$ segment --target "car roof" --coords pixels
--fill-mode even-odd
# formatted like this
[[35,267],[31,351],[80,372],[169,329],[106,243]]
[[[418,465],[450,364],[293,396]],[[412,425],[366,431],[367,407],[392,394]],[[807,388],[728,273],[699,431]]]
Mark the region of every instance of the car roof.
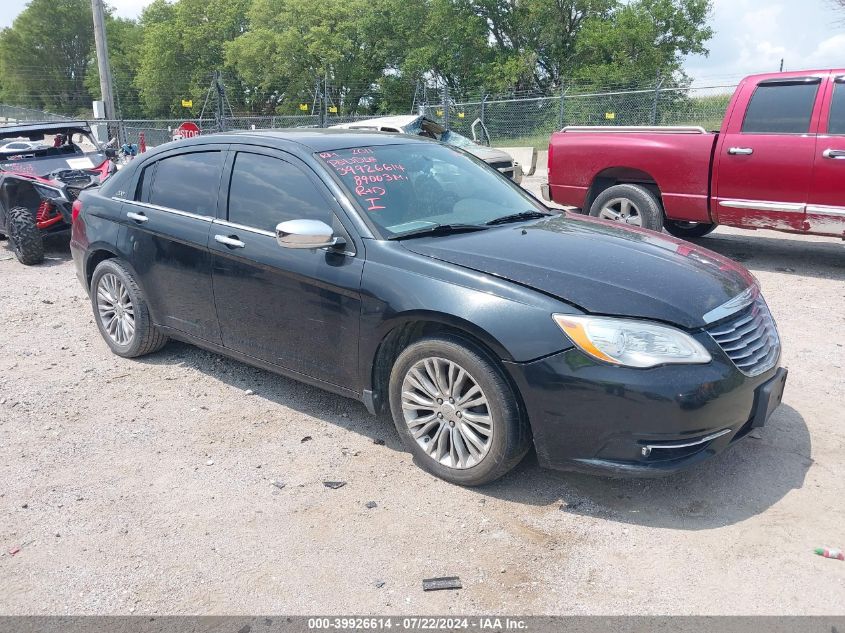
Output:
[[387,133],[370,131],[326,128],[290,128],[284,129],[239,131],[206,135],[185,139],[159,146],[170,148],[199,144],[215,143],[252,142],[256,144],[269,144],[282,148],[291,144],[296,144],[310,153],[365,146],[378,146],[415,143],[432,143],[430,139],[396,133]]
[[782,79],[786,80],[794,78],[817,77],[823,77],[830,74],[837,75],[845,75],[845,69],[818,69],[814,70],[803,70],[780,72],[764,73],[747,76],[744,80],[754,83],[759,83],[760,81]]

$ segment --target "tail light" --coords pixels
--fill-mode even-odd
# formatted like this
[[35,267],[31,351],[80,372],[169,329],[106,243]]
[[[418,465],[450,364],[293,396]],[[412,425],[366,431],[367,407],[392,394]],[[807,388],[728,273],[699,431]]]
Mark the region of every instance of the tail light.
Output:
[[72,205],[72,222],[76,221],[79,215],[82,210],[82,202],[80,199],[76,199]]

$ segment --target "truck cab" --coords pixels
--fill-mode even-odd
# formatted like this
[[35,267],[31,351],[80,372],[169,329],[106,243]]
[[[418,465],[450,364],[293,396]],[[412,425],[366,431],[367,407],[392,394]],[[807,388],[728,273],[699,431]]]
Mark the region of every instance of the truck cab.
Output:
[[695,127],[657,128],[598,128],[568,127],[552,136],[549,154],[549,197],[556,202],[575,206],[595,216],[619,220],[657,230],[663,228],[680,237],[701,237],[720,224],[750,229],[764,229],[845,237],[845,69],[755,75],[742,80],[728,106],[720,132],[710,133]]

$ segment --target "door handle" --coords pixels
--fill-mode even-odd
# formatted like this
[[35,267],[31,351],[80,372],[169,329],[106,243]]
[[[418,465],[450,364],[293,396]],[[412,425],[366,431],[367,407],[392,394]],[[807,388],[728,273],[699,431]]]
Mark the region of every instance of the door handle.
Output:
[[229,247],[234,248],[243,248],[247,245],[236,237],[217,234],[214,236],[216,241]]
[[753,155],[753,148],[732,147],[728,149],[728,154],[733,155]]
[[836,150],[831,148],[824,150],[823,155],[824,158],[838,160],[845,160],[845,150]]
[[144,213],[127,212],[127,218],[135,221],[141,223],[146,223],[149,219]]

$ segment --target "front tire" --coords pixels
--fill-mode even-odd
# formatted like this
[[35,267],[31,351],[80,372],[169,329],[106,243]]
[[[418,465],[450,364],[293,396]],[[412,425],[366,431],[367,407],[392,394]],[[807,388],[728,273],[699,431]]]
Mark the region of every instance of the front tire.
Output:
[[674,236],[682,239],[686,239],[702,237],[712,232],[717,226],[716,224],[691,222],[670,220],[667,219],[664,224],[666,231]]
[[115,259],[107,259],[97,266],[92,277],[90,295],[96,323],[105,341],[114,353],[125,358],[132,358],[152,353],[162,348],[169,339],[153,325],[145,296],[133,274],[125,264]]
[[398,357],[391,372],[389,387],[390,406],[396,428],[405,446],[415,457],[418,465],[438,477],[457,485],[474,486],[486,484],[502,476],[518,464],[530,448],[531,438],[529,427],[517,403],[517,397],[501,370],[489,356],[462,338],[442,336],[422,339],[408,346]]
[[649,190],[643,186],[630,184],[623,184],[610,187],[599,194],[590,207],[590,216],[611,220],[660,232],[663,227],[664,216],[661,204],[655,195]]
[[9,211],[8,224],[9,235],[14,253],[19,261],[25,265],[34,265],[44,262],[44,250],[42,236],[37,227],[34,215],[26,207],[14,207]]

